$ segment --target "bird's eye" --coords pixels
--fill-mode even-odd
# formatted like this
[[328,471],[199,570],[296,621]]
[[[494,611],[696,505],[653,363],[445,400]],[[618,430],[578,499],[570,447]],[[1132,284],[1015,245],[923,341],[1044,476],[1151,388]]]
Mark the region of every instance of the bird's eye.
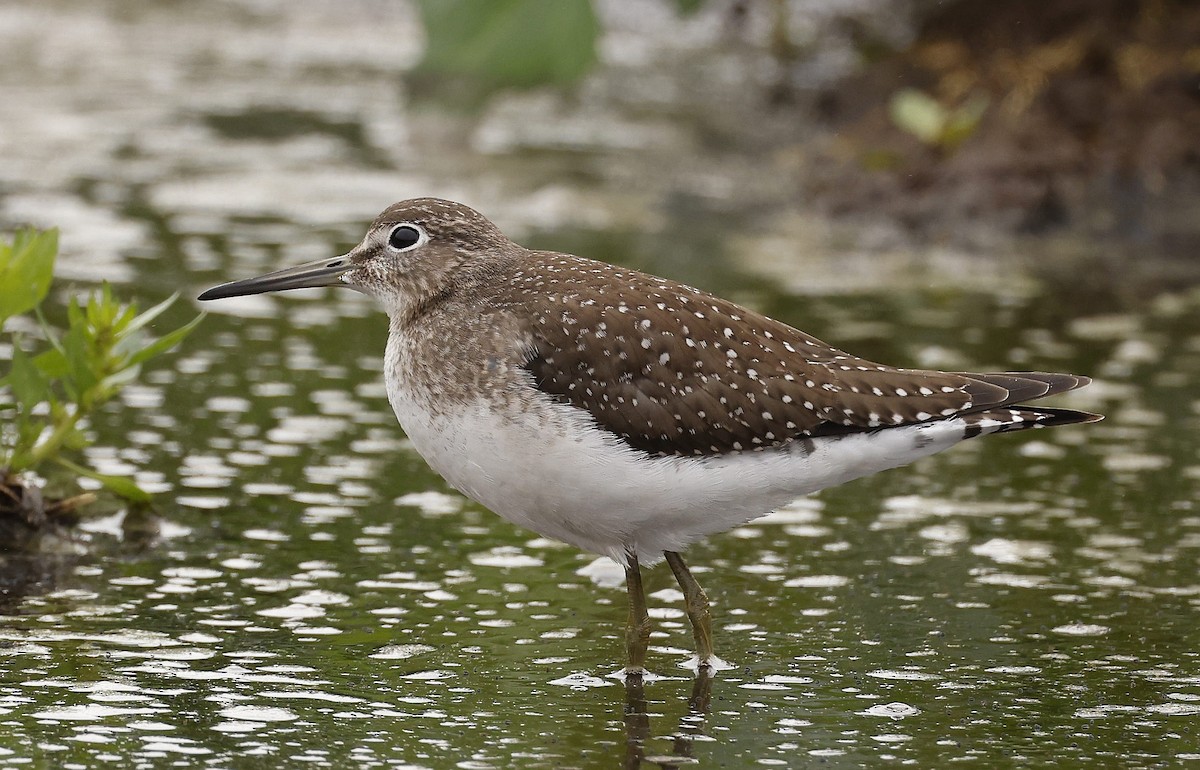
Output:
[[395,227],[389,235],[388,244],[391,248],[397,251],[402,251],[410,248],[422,241],[422,232],[412,225],[403,224]]

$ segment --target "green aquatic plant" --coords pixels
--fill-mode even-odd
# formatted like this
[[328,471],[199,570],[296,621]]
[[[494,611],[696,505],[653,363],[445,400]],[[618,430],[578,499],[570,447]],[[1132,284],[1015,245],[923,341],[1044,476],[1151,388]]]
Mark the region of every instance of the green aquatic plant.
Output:
[[988,96],[980,94],[974,95],[957,107],[946,107],[940,101],[920,90],[908,88],[900,91],[893,96],[889,106],[890,117],[894,124],[923,143],[944,152],[953,151],[977,130],[989,104]]
[[427,35],[426,51],[420,66],[422,71],[453,76],[467,76],[491,88],[514,87],[570,83],[582,77],[596,61],[596,42],[601,28],[590,0],[421,0],[419,4]]
[[[425,53],[418,67],[418,74],[454,78],[469,82],[484,94],[503,89],[572,84],[587,75],[598,61],[597,45],[604,28],[592,0],[417,0],[426,34]],[[674,0],[680,14],[694,13],[703,5],[704,0]]]
[[0,512],[15,511],[32,524],[43,518],[41,493],[29,483],[30,475],[47,465],[56,465],[79,477],[92,478],[117,495],[139,505],[148,503],[151,496],[130,479],[98,473],[73,459],[90,442],[84,428],[87,418],[137,376],[145,362],[177,345],[199,322],[203,316],[155,338],[148,328],[176,300],[177,294],[140,313],[135,303],[118,300],[107,283],[81,297],[71,297],[66,307],[66,330],[55,329],[46,319],[43,308],[49,294],[57,251],[57,231],[18,230],[11,242],[0,241],[0,359],[8,358],[0,376]]

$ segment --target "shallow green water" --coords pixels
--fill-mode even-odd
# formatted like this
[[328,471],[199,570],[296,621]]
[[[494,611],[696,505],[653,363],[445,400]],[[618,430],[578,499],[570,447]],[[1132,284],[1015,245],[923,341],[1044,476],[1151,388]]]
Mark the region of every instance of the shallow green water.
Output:
[[[914,466],[836,489],[693,549],[691,559],[715,603],[718,650],[735,667],[715,678],[706,708],[688,708],[694,682],[684,668],[691,638],[669,570],[657,567],[646,575],[657,625],[650,665],[665,677],[634,693],[612,676],[622,658],[623,588],[597,584],[585,571],[592,558],[518,530],[451,492],[406,445],[382,394],[378,361],[385,321],[357,295],[315,293],[234,304],[246,317],[214,314],[172,363],[132,391],[96,430],[110,447],[128,435],[133,447],[95,450],[96,463],[161,486],[162,539],[140,548],[97,534],[98,556],[73,560],[45,586],[6,607],[0,699],[5,730],[0,761],[89,766],[106,761],[244,766],[251,756],[329,766],[605,767],[614,756],[691,754],[707,766],[980,762],[986,766],[1091,759],[1150,767],[1199,756],[1200,667],[1196,650],[1200,519],[1192,508],[1200,472],[1196,450],[1200,312],[1194,299],[1163,299],[1139,315],[1070,318],[1048,300],[959,294],[793,298],[758,293],[761,306],[857,351],[918,364],[1051,368],[1096,373],[1101,381],[1070,403],[1110,414],[1103,424],[976,441]],[[843,317],[859,324],[837,339]]]
[[[124,522],[119,513],[88,524],[91,554],[3,561],[0,625],[0,766],[543,768],[671,765],[690,755],[704,768],[913,765],[1165,767],[1200,761],[1200,441],[1200,294],[1177,286],[1125,301],[1120,269],[1038,284],[998,254],[831,245],[795,203],[786,162],[694,122],[715,102],[741,115],[753,89],[716,73],[760,70],[725,48],[705,49],[703,16],[682,34],[666,23],[615,24],[625,46],[579,96],[512,95],[476,119],[410,110],[398,85],[417,54],[411,9],[399,4],[333,5],[299,0],[278,14],[255,2],[191,5],[53,0],[0,5],[0,101],[10,108],[0,140],[0,221],[62,225],[64,289],[108,277],[145,305],[169,295],[344,251],[383,205],[413,194],[439,194],[475,203],[525,243],[631,264],[733,297],[860,355],[912,367],[1071,370],[1098,379],[1065,403],[1109,415],[1103,423],[973,441],[917,465],[832,490],[692,549],[689,560],[714,602],[718,653],[734,666],[698,690],[686,668],[691,637],[671,575],[662,566],[646,572],[656,630],[649,662],[661,677],[632,692],[619,680],[625,593],[592,558],[519,530],[453,493],[407,446],[385,400],[379,369],[386,322],[361,296],[323,291],[221,302],[191,338],[101,415],[89,460],[103,472],[128,473],[159,493],[157,522]],[[1055,253],[1033,244],[1032,263],[1052,265]],[[168,328],[195,310],[184,305],[162,323]]]

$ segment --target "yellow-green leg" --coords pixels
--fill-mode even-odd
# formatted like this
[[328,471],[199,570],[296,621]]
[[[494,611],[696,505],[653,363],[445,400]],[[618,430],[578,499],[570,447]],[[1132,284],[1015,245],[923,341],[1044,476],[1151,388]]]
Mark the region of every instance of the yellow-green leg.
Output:
[[630,606],[629,616],[626,632],[626,643],[628,658],[627,673],[640,674],[645,671],[645,661],[651,628],[650,618],[648,614],[638,559],[635,552],[627,555],[625,570]]
[[686,611],[693,629],[698,659],[698,666],[703,667],[710,667],[714,658],[711,625],[711,617],[708,598],[703,589],[688,569],[678,553],[666,551],[664,555],[678,582],[685,596]]

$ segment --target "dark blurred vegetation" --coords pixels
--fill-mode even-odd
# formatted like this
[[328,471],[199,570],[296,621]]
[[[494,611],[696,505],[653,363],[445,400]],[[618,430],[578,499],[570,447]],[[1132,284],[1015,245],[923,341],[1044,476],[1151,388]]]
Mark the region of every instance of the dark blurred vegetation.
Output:
[[[822,133],[774,137],[776,148],[792,156],[802,203],[841,218],[886,218],[919,239],[961,240],[977,229],[1014,235],[1081,234],[1093,243],[1152,246],[1155,253],[1179,260],[1200,250],[1200,4],[1192,0],[963,0],[914,2],[912,44],[899,49],[857,18],[845,20],[862,62],[857,72],[815,94],[791,83],[787,72],[804,60],[805,51],[787,40],[787,14],[799,12],[783,0],[675,0],[680,14],[720,5],[731,34],[738,35],[747,9],[759,4],[775,19],[776,29],[757,41],[777,63],[779,85],[761,89],[765,108],[818,120]],[[483,94],[499,88],[572,83],[594,65],[599,24],[588,0],[421,0],[430,40],[422,74]]]
[[[821,97],[825,119],[836,132],[811,168],[809,190],[833,212],[884,211],[919,229],[935,231],[972,217],[989,217],[1018,232],[1044,233],[1068,226],[1134,242],[1156,241],[1163,252],[1192,253],[1200,244],[1196,215],[1200,173],[1200,4],[1181,0],[1019,0],[1003,3],[962,0],[930,9],[911,48],[877,62]],[[900,88],[914,88],[949,109],[985,99],[989,106],[972,133],[951,150],[898,129],[887,103]]]

